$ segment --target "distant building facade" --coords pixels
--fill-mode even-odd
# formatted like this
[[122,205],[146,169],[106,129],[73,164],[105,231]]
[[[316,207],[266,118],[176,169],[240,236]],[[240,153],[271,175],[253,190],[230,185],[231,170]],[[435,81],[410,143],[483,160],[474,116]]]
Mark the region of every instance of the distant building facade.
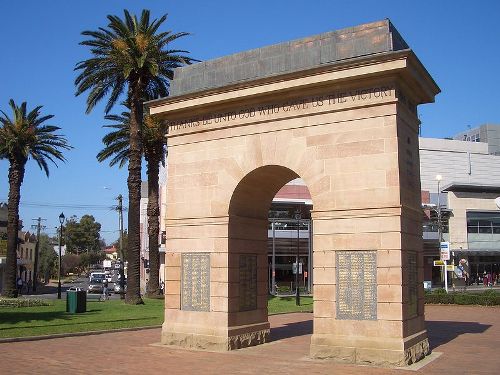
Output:
[[500,262],[500,210],[494,200],[500,196],[500,156],[492,155],[490,145],[484,142],[464,142],[455,140],[420,138],[421,187],[423,192],[428,194],[430,205],[435,207],[430,214],[434,218],[426,223],[431,224],[423,227],[425,280],[439,282],[441,268],[433,266],[433,260],[439,259],[436,219],[438,196],[438,183],[435,176],[441,175],[439,200],[441,207],[443,241],[449,241],[453,264],[457,265],[460,259],[466,259],[471,279],[478,283],[486,273],[499,275]]
[[488,154],[500,155],[500,124],[484,124],[479,126],[457,134],[453,136],[453,140],[459,140],[463,141],[488,143]]

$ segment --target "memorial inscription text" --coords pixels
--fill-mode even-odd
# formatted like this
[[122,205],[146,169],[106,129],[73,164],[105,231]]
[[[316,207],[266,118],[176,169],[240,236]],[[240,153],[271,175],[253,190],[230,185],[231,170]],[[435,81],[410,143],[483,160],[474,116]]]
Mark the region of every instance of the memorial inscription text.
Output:
[[241,254],[239,258],[239,311],[245,311],[257,309],[257,255]]
[[375,87],[335,92],[328,94],[290,100],[285,102],[270,104],[219,113],[214,113],[202,116],[187,119],[171,121],[167,123],[169,130],[185,129],[194,127],[205,126],[211,126],[214,124],[222,124],[239,119],[241,120],[282,113],[286,113],[320,107],[327,107],[352,102],[364,101],[374,99],[383,99],[389,97],[394,97],[393,87],[383,86],[381,87]]
[[210,311],[210,253],[182,253],[181,274],[181,310],[202,311]]
[[336,256],[336,286],[337,298],[336,307],[337,319],[350,320],[377,320],[377,282],[376,251],[337,251]]
[[418,297],[417,284],[418,286],[417,275],[418,277],[417,268],[417,256],[415,252],[409,252],[408,257],[408,282],[409,300],[408,311],[410,316],[414,316],[417,315]]

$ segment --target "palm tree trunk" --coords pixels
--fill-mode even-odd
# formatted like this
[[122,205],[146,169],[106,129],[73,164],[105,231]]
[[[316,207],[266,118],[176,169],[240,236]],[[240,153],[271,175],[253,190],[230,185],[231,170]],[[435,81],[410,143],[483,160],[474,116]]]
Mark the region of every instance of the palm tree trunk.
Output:
[[5,297],[16,298],[18,294],[16,282],[17,270],[17,250],[19,223],[19,213],[20,191],[24,176],[25,170],[25,163],[10,159],[9,176],[9,182],[8,213],[7,238],[7,252],[2,295]]
[[[159,165],[160,161],[155,149],[151,151],[153,155],[149,155],[147,163],[148,185],[148,205],[147,209],[148,221],[149,251],[149,267],[150,271],[149,276],[149,281],[147,289],[147,295],[151,297],[156,297],[161,295],[161,291],[159,285],[159,269],[160,265],[159,246],[159,217],[160,213],[159,202]],[[163,144],[159,144],[160,150],[163,150]]]
[[128,167],[129,175],[127,181],[129,193],[128,226],[128,243],[127,260],[128,264],[127,273],[127,282],[126,303],[135,305],[144,303],[140,293],[140,208],[141,174],[141,167],[142,149],[140,135],[140,129],[142,122],[143,114],[142,103],[140,96],[140,83],[132,80],[129,83],[128,95],[130,106],[130,138],[129,161]]

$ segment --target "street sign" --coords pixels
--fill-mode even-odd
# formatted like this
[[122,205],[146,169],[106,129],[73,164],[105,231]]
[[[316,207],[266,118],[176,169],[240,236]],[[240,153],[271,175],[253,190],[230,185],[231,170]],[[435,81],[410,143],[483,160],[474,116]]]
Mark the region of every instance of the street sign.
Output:
[[[297,270],[297,264],[295,261],[292,265],[292,273],[295,274],[296,274]],[[302,274],[303,272],[303,263],[299,263],[299,274]]]
[[445,261],[450,260],[450,243],[448,242],[441,242],[440,245],[440,256],[441,260]]
[[445,264],[443,260],[434,260],[433,265],[436,266],[444,266]]
[[450,265],[446,265],[446,270],[449,271],[455,271],[455,266],[452,264],[448,264]]

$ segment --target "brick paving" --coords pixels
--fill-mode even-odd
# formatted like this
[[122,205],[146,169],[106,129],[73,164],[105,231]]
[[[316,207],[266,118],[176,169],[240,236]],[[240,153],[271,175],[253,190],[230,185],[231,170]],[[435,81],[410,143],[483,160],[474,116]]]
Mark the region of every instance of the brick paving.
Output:
[[[105,334],[0,344],[0,374],[162,374],[252,374],[406,374],[405,370],[339,364],[328,360],[313,360],[308,357],[309,343],[312,330],[312,314],[297,313],[270,317],[272,342],[264,345],[230,352],[220,353],[184,350],[152,345],[159,342],[160,329]],[[500,362],[498,352],[500,348],[500,307],[440,306],[426,306],[427,325],[432,350],[444,354],[415,372],[421,374],[500,374]]]

